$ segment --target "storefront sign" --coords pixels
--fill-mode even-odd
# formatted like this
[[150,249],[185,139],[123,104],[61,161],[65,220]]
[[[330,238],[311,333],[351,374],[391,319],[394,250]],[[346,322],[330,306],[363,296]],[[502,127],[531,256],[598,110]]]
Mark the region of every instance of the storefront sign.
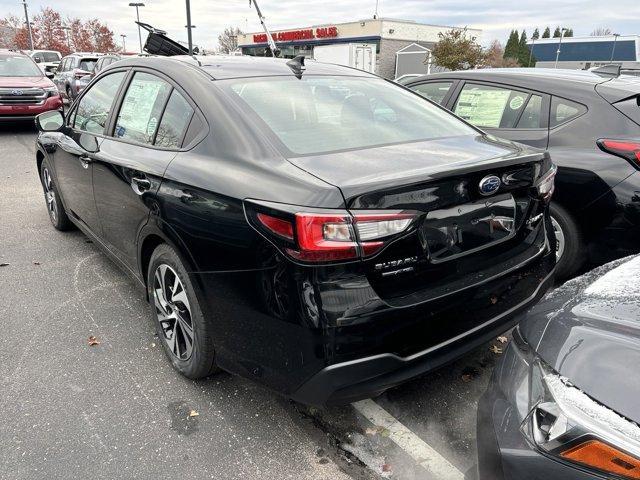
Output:
[[[318,38],[334,38],[338,36],[338,31],[337,27],[319,27],[315,29],[305,29],[279,32],[271,34],[275,42],[285,42],[303,40],[312,40]],[[254,34],[253,39],[254,43],[267,43],[267,34]]]

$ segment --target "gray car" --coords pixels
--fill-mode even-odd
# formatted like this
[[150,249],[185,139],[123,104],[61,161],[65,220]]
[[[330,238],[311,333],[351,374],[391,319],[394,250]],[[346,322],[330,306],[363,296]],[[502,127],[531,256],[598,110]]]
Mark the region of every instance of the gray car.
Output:
[[514,332],[514,339],[496,367],[489,387],[479,403],[478,422],[479,479],[484,480],[515,480],[538,479],[587,480],[609,478],[640,478],[640,374],[640,255],[610,263],[568,282],[554,291],[530,311],[526,318]]
[[88,76],[92,72],[97,61],[100,55],[89,53],[75,53],[67,56],[62,59],[53,80],[60,93],[70,101],[74,100],[78,95],[82,87],[78,84],[78,80]]

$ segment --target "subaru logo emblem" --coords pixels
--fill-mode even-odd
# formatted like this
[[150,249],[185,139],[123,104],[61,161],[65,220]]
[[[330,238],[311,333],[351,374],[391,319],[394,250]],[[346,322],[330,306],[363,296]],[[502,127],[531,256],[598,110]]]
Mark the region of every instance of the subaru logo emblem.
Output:
[[11,91],[11,94],[14,96],[19,96],[23,95],[23,91],[21,90],[15,89]]
[[485,196],[490,195],[496,192],[500,187],[502,182],[501,182],[500,178],[494,175],[490,175],[485,177],[480,181],[479,186],[479,190],[480,194]]

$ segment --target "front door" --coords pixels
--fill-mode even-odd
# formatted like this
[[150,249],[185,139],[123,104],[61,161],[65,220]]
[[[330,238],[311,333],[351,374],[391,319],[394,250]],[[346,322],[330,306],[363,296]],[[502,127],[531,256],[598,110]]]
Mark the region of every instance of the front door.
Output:
[[95,233],[99,233],[100,228],[93,191],[93,163],[99,154],[104,138],[104,132],[113,100],[126,74],[122,71],[106,76],[98,82],[84,95],[76,108],[70,112],[66,130],[58,135],[57,148],[53,156],[58,185],[66,209]]
[[177,153],[182,143],[182,138],[194,111],[181,94],[167,81],[151,73],[137,71],[134,75],[125,93],[113,127],[113,134],[102,142],[99,155],[94,163],[94,189],[98,213],[102,225],[103,237],[115,254],[133,270],[137,271],[137,238],[140,230],[148,220],[150,213],[159,208],[155,195],[160,185],[164,172]]

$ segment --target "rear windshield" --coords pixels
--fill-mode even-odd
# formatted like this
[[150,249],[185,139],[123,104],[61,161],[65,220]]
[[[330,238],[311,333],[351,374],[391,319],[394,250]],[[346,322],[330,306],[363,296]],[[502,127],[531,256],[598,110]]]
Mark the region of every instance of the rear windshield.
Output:
[[55,52],[38,52],[38,53],[43,59],[43,61],[48,63],[59,62],[61,58],[59,54]]
[[94,68],[97,61],[97,59],[82,59],[80,62],[78,69],[82,70],[92,72]]
[[441,137],[472,134],[476,131],[450,114],[418,96],[382,79],[347,77],[306,76],[299,80],[293,77],[280,77],[231,80],[220,82],[225,90],[248,106],[274,133],[290,152],[305,155],[425,140]]
[[44,74],[31,58],[24,56],[4,55],[0,55],[0,77],[32,77],[41,76]]

